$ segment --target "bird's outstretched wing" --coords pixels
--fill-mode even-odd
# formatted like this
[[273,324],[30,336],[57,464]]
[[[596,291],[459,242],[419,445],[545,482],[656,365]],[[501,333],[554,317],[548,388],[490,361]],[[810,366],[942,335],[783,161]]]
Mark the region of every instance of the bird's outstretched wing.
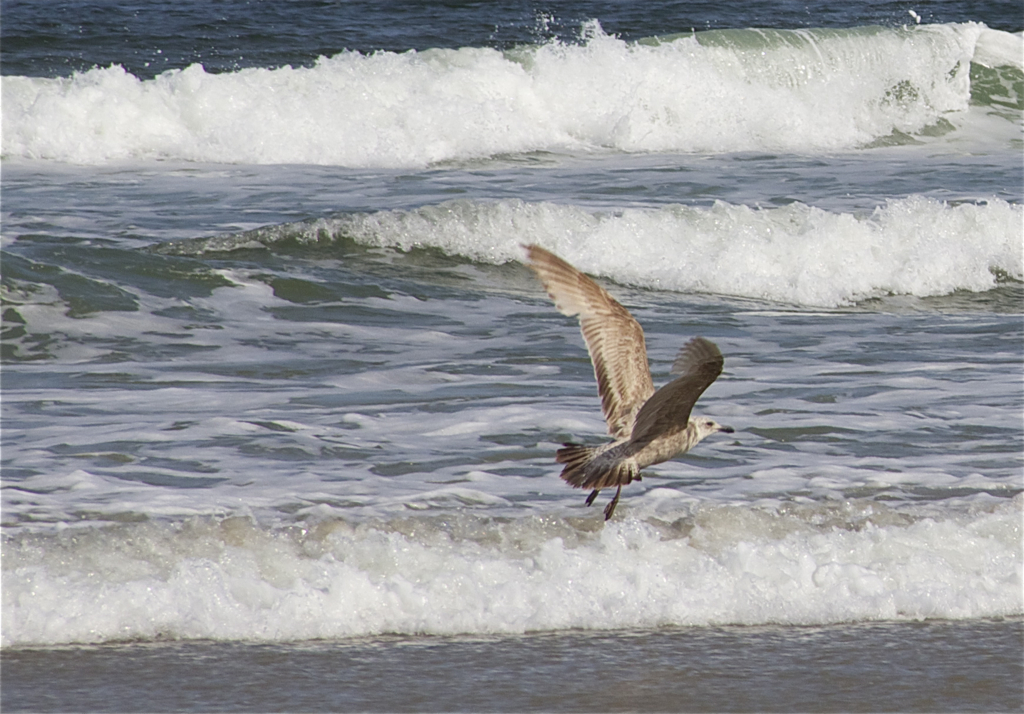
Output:
[[681,375],[660,389],[643,404],[637,415],[631,436],[632,440],[638,442],[648,442],[660,436],[676,432],[686,427],[694,404],[702,394],[723,371],[724,359],[716,344],[702,337],[697,337],[690,340],[680,351],[672,367],[672,373]]
[[560,311],[569,316],[578,315],[582,332],[593,364],[603,411],[610,434],[617,438],[626,438],[634,431],[633,424],[637,413],[654,392],[647,356],[643,330],[627,310],[591,279],[552,253],[536,245],[525,246],[530,266],[535,272]]

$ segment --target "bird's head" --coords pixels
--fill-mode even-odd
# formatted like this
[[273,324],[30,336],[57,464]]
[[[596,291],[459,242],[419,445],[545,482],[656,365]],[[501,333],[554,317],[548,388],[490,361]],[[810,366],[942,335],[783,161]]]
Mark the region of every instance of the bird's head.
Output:
[[696,426],[696,430],[700,440],[716,432],[734,433],[734,428],[722,425],[709,418],[701,417],[693,420]]

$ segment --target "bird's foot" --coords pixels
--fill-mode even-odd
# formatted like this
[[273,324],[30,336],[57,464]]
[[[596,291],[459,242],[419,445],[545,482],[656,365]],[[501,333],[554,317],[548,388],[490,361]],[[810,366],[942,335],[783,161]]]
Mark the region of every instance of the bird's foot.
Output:
[[605,518],[606,521],[610,519],[614,512],[620,496],[621,490],[621,485],[619,485],[615,495],[609,503],[604,510]]

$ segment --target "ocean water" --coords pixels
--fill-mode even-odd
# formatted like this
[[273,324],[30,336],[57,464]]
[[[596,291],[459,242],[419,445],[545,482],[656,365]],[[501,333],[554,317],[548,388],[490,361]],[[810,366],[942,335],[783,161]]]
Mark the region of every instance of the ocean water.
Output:
[[[1019,4],[653,3],[400,3],[4,2],[2,8],[2,615],[3,708],[13,710],[794,710],[1020,710],[1024,680],[1024,379],[1024,42]],[[629,485],[611,522],[559,479],[553,451],[568,439],[599,443],[605,432],[591,366],[575,321],[559,314],[524,263],[523,244],[537,242],[598,278],[643,324],[656,385],[664,383],[678,347],[697,334],[717,342],[726,370],[694,409],[734,428]],[[271,677],[242,689],[239,668]]]

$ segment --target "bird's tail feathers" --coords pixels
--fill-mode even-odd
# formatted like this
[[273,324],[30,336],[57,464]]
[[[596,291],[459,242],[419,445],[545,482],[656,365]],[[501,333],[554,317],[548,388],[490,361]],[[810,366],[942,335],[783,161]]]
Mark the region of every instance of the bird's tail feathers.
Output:
[[575,488],[586,488],[599,489],[627,484],[632,481],[641,479],[636,463],[632,458],[617,457],[609,452],[608,446],[586,446],[578,444],[567,443],[555,453],[557,462],[565,465],[560,477]]

